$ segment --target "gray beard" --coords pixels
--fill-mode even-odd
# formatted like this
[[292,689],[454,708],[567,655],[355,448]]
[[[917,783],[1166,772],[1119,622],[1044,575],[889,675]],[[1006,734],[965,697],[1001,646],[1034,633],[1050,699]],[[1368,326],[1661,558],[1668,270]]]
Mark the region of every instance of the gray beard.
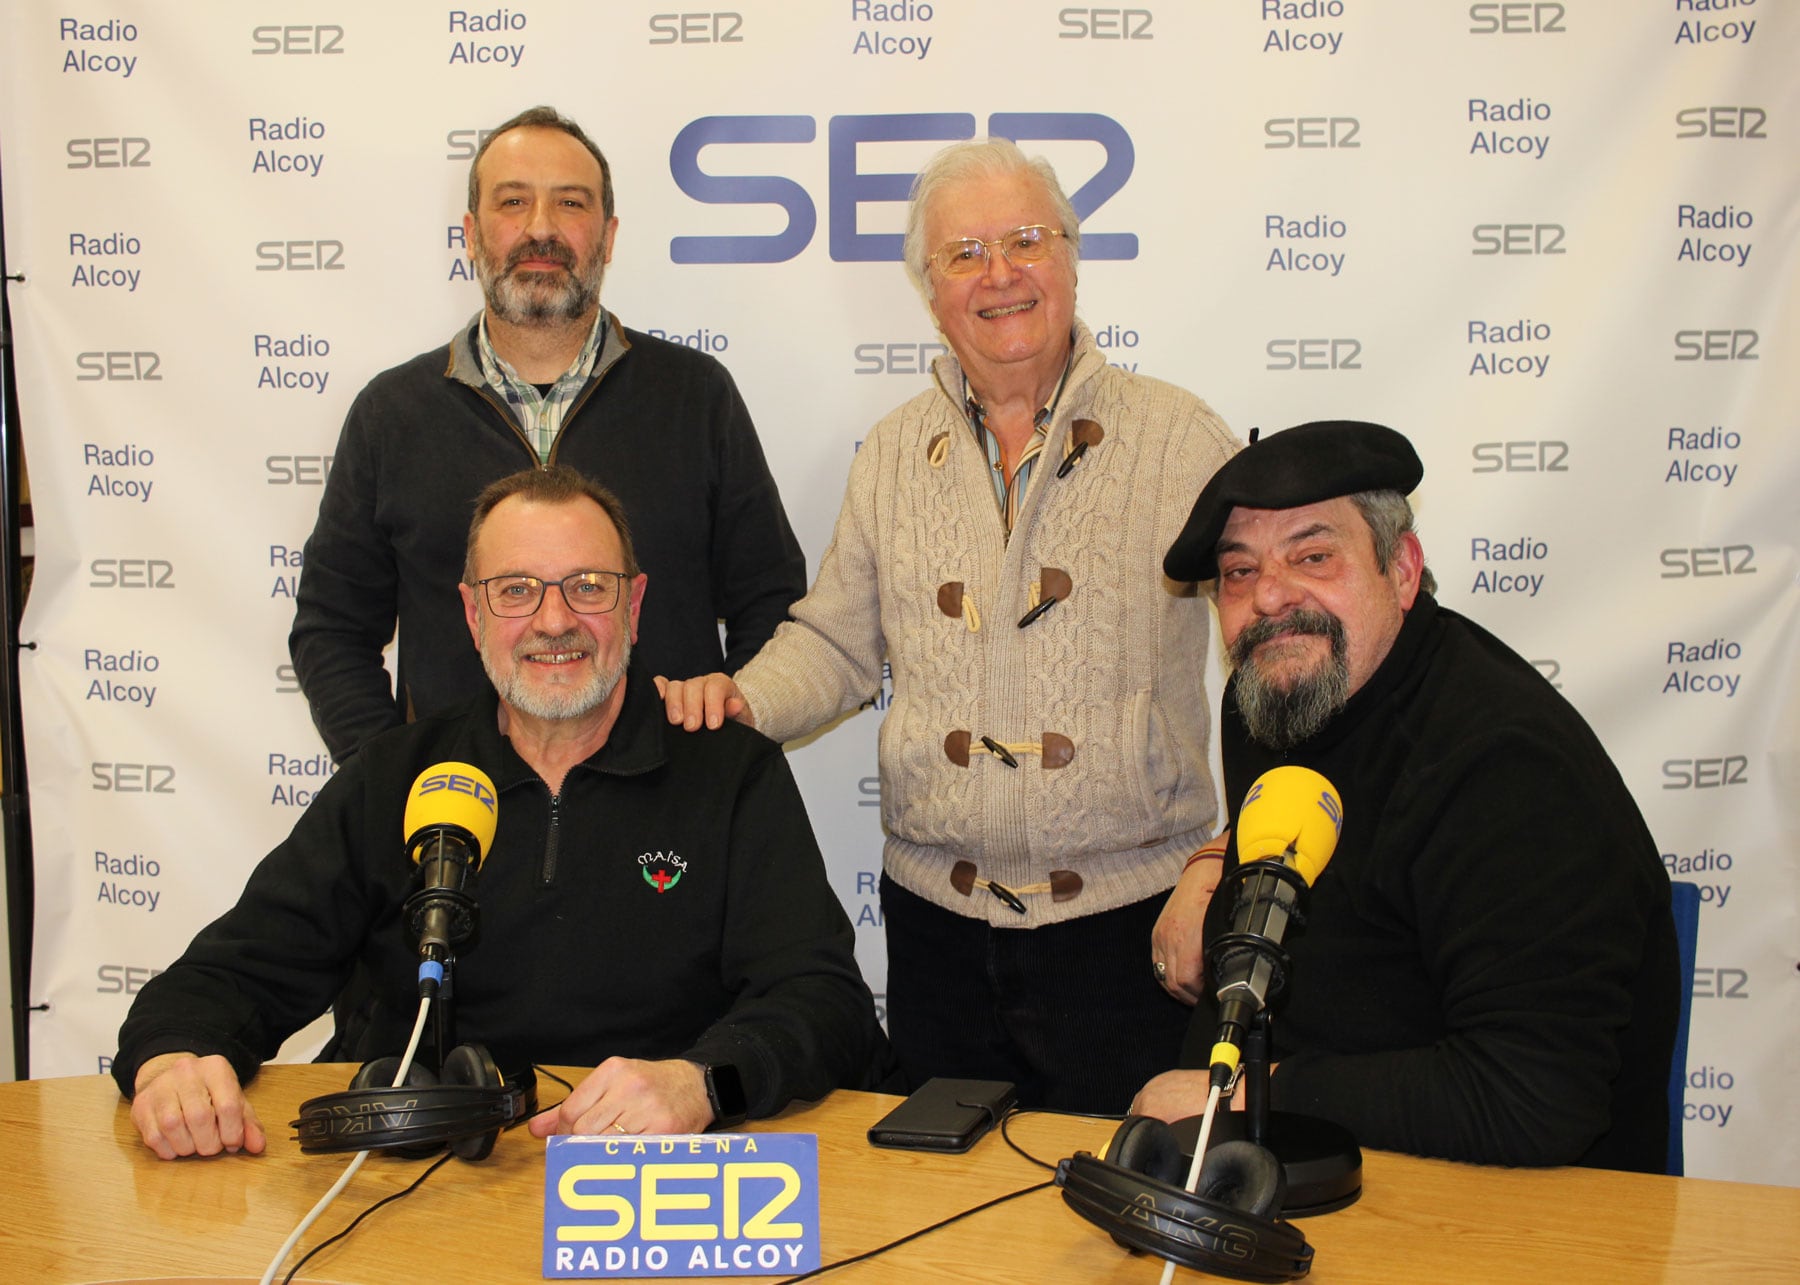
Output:
[[[1350,694],[1345,635],[1341,621],[1325,612],[1300,610],[1281,620],[1260,620],[1244,630],[1235,641],[1228,656],[1235,672],[1235,695],[1239,711],[1251,739],[1274,750],[1286,750],[1311,738],[1344,708]],[[1329,641],[1331,650],[1327,663],[1294,681],[1290,688],[1279,688],[1261,669],[1253,653],[1259,645],[1283,633],[1321,635]]]
[[[529,716],[549,721],[566,721],[579,718],[598,708],[611,698],[628,669],[631,651],[630,638],[621,638],[621,650],[617,664],[609,670],[594,673],[582,684],[543,689],[530,687],[526,682],[525,666],[530,663],[515,653],[515,665],[510,676],[501,676],[492,660],[484,636],[480,652],[484,670],[506,704]],[[521,644],[519,651],[546,651],[569,650],[582,646],[582,640],[576,635],[569,635]]]
[[514,325],[540,325],[574,321],[587,314],[597,303],[606,263],[597,250],[586,274],[570,263],[568,276],[555,286],[521,280],[513,271],[517,262],[544,252],[544,242],[523,242],[509,255],[507,263],[496,273],[477,232],[474,247],[474,265],[489,311],[501,320]]

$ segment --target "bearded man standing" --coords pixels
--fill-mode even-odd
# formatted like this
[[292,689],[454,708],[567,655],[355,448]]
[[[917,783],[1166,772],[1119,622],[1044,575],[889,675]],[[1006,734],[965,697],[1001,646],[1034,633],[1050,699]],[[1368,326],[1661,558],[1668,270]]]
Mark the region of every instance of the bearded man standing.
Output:
[[[305,547],[289,650],[316,724],[334,759],[341,762],[379,731],[459,703],[483,683],[476,657],[460,644],[455,592],[471,503],[482,487],[527,465],[566,464],[609,487],[636,518],[639,558],[662,587],[643,615],[641,653],[655,674],[687,676],[745,662],[768,639],[805,587],[805,565],[745,406],[728,372],[711,356],[625,328],[598,300],[618,228],[610,171],[603,155],[578,125],[546,106],[513,117],[488,135],[471,166],[464,236],[487,305],[445,345],[378,376],[358,395],[344,423],[314,529]],[[398,625],[398,680],[391,685],[381,656]]]

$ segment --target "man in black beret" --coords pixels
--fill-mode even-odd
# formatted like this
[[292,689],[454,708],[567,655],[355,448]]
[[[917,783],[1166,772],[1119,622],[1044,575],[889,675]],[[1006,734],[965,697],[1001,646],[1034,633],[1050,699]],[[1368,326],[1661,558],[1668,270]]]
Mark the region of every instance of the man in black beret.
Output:
[[[1407,498],[1424,469],[1405,437],[1379,424],[1312,422],[1255,441],[1208,482],[1163,565],[1172,579],[1211,581],[1231,673],[1220,721],[1226,800],[1235,816],[1253,780],[1289,762],[1318,770],[1340,791],[1344,818],[1338,849],[1313,886],[1308,924],[1284,944],[1294,960],[1274,1026],[1272,1105],[1344,1124],[1363,1145],[1476,1162],[1524,1165],[1577,1164],[1661,1172],[1666,1160],[1668,1073],[1678,1009],[1678,967],[1666,871],[1629,791],[1588,725],[1533,667],[1490,633],[1437,604]],[[1231,907],[1208,904],[1220,872],[1238,859],[1228,836],[1215,860],[1191,862],[1155,930],[1152,963],[1175,992],[1198,1005],[1183,1064],[1205,1067],[1218,1018],[1201,976],[1202,936],[1224,932]],[[1138,1095],[1132,1110],[1172,1120],[1203,1109],[1207,1071],[1177,1070],[1155,1077]]]

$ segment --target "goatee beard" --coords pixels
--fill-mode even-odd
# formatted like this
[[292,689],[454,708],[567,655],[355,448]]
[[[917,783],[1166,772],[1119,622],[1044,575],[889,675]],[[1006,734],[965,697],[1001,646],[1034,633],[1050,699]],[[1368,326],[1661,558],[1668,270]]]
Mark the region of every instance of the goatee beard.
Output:
[[[500,320],[516,325],[537,325],[578,320],[596,305],[604,272],[604,258],[598,251],[585,273],[579,269],[572,252],[559,240],[528,240],[516,245],[499,271],[495,272],[477,231],[473,256],[476,273],[490,311]],[[561,264],[569,275],[553,285],[545,281],[522,279],[515,271],[518,264],[529,258],[550,260]]]
[[582,684],[537,688],[527,683],[526,654],[593,649],[594,640],[572,632],[553,638],[537,638],[521,644],[514,651],[511,675],[500,673],[483,638],[480,653],[484,670],[505,703],[529,716],[551,721],[574,720],[602,706],[610,699],[627,672],[632,646],[628,635],[621,638],[618,662],[608,670],[592,673]]
[[[1247,627],[1234,642],[1228,656],[1234,670],[1236,703],[1251,739],[1274,750],[1285,750],[1302,743],[1320,731],[1348,702],[1350,683],[1346,656],[1347,644],[1342,622],[1327,612],[1302,609],[1280,619],[1262,619]],[[1255,654],[1257,647],[1277,637],[1315,635],[1327,638],[1331,655],[1313,670],[1294,679],[1286,689],[1275,684],[1263,670]]]

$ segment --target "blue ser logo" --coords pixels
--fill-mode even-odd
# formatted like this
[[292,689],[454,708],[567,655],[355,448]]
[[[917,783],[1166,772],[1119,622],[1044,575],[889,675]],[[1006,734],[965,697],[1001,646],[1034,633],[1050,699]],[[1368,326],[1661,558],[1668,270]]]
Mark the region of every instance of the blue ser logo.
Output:
[[811,1272],[820,1262],[817,1135],[768,1133],[654,1136],[561,1136],[550,1139],[545,1150],[543,1273],[544,1278],[769,1275]]
[[[817,124],[811,116],[711,116],[694,120],[677,134],[670,152],[670,173],[684,194],[707,205],[779,206],[788,215],[785,229],[770,235],[676,236],[670,242],[670,261],[683,264],[774,263],[795,259],[812,241],[819,218],[812,196],[797,180],[780,175],[716,175],[703,172],[699,158],[706,147],[813,143]],[[862,203],[905,202],[915,175],[857,171],[858,143],[913,141],[948,143],[976,136],[975,117],[967,112],[915,114],[834,116],[828,123],[829,253],[838,262],[900,261],[903,238],[900,233],[858,233],[856,208]],[[1124,127],[1108,116],[1086,113],[994,113],[988,118],[987,133],[1016,141],[1029,151],[1032,142],[1071,141],[1100,143],[1106,156],[1101,168],[1070,193],[1075,213],[1084,221],[1124,187],[1135,166],[1135,148]],[[1096,233],[1083,236],[1082,257],[1091,260],[1124,260],[1137,258],[1138,240],[1133,233]]]

